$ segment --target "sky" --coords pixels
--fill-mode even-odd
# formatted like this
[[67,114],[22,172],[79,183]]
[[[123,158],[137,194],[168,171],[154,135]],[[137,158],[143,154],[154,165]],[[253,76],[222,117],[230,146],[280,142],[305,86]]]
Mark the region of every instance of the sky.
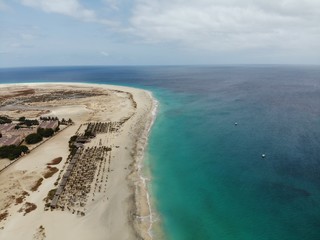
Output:
[[0,67],[41,66],[107,65],[177,65],[210,64],[320,64],[320,0],[315,0],[0,0]]

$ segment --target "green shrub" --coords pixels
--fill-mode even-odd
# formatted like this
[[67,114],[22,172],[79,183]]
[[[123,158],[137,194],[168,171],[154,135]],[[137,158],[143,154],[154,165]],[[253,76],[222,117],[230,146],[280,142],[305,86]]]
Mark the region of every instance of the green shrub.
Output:
[[57,188],[53,189],[51,189],[48,193],[46,199],[47,200],[52,200],[57,190]]
[[76,140],[78,136],[76,135],[74,135],[70,138],[69,143],[72,142],[76,141]]
[[50,137],[54,134],[54,130],[50,128],[44,128],[46,129],[42,128],[38,128],[37,133],[38,134],[45,138]]
[[0,124],[11,123],[12,123],[12,120],[8,118],[5,116],[0,116]]
[[27,126],[29,127],[33,125],[39,125],[39,121],[37,120],[33,120],[25,119],[25,121],[23,123]]
[[26,119],[26,117],[22,116],[24,117],[21,117],[17,120],[20,122],[24,122]]
[[14,160],[14,159],[19,157],[22,153],[25,153],[29,151],[28,147],[23,145],[19,146],[11,145],[9,146],[4,146],[0,147],[0,158],[9,158],[10,160]]
[[43,137],[39,134],[37,133],[33,133],[29,135],[25,138],[26,143],[29,144],[35,144],[41,141],[42,141]]

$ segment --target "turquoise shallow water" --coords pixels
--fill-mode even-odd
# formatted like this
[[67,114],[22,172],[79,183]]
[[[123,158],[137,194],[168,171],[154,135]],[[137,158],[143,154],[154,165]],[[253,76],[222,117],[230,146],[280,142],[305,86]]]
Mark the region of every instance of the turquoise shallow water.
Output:
[[[176,94],[162,93],[159,97],[161,104],[157,122],[152,131],[149,150],[152,154],[153,189],[163,221],[165,230],[169,239],[315,239],[320,239],[319,226],[319,174],[318,170],[319,130],[318,126],[319,120],[306,118],[296,119],[278,116],[270,116],[268,109],[248,109],[241,103],[229,103],[214,99],[209,103],[192,95],[188,96]],[[267,157],[261,159],[261,153],[266,153]],[[233,125],[236,120],[238,125]],[[276,113],[282,115],[287,113]]]
[[[152,195],[161,218],[166,239],[179,240],[197,239],[232,240],[320,240],[320,68],[311,66],[217,66],[215,67],[119,67],[4,69],[0,70],[1,82],[41,81],[73,81],[121,84],[140,87],[151,90],[160,102],[158,116],[151,133],[147,155],[152,177]],[[262,153],[266,153],[266,158],[261,158]]]

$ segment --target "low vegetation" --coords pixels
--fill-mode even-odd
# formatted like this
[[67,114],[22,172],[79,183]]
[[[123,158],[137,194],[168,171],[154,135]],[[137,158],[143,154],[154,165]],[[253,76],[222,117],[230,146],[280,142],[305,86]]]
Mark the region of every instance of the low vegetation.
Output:
[[12,145],[8,145],[10,146],[4,146],[0,147],[0,158],[7,158],[11,160],[13,160],[19,157],[23,153],[27,153],[29,151],[28,147],[24,145],[18,146]]
[[26,119],[27,118],[23,116],[19,118],[18,121],[20,122],[24,122]]
[[41,184],[42,184],[43,178],[40,178],[31,189],[31,191],[37,191]]
[[0,116],[0,124],[2,124],[11,123],[12,121],[12,120],[5,116]]
[[54,159],[49,163],[46,165],[55,165],[59,164],[62,160],[62,157],[59,157]]
[[29,127],[35,125],[39,125],[39,121],[35,119],[36,120],[28,119],[24,118],[26,117],[21,117],[17,120],[20,122],[19,125],[25,125]]
[[8,216],[8,211],[4,211],[6,212],[0,213],[0,223],[2,220],[6,220],[6,219]]
[[51,189],[48,193],[46,198],[44,200],[47,202],[52,201],[53,198],[57,190],[57,188],[53,189]]
[[72,119],[69,118],[69,120],[65,120],[63,117],[62,120],[60,122],[61,125],[69,125],[73,123]]
[[59,169],[55,167],[52,167],[48,166],[47,168],[47,172],[45,172],[43,176],[44,176],[45,179],[49,178],[55,174],[55,173],[59,171]]
[[76,152],[78,148],[75,144],[78,137],[79,136],[75,135],[71,137],[69,141],[69,150],[72,157]]
[[19,210],[19,212],[23,212],[24,210],[24,216],[28,213],[36,209],[37,208],[36,204],[28,202],[26,202],[23,207]]
[[53,136],[54,132],[54,130],[50,128],[44,128],[46,129],[42,128],[38,128],[37,133],[38,134],[43,137],[47,138]]
[[40,134],[36,133],[31,133],[33,134],[29,134],[25,139],[26,143],[29,144],[35,144],[41,142],[43,138]]
[[75,135],[71,137],[70,138],[68,144],[69,142],[69,149],[72,150],[70,149],[74,148],[76,147],[74,145],[78,137],[79,136]]
[[20,197],[16,198],[16,205],[20,204],[21,203],[25,200],[26,196],[29,196],[29,193],[25,191],[23,191],[22,195]]
[[33,203],[26,202],[25,206],[26,204],[25,214],[23,215],[25,215],[30,212],[36,209],[38,207]]
[[44,139],[42,138],[47,138],[53,136],[54,132],[54,130],[50,128],[39,128],[36,133],[29,134],[25,139],[25,140],[27,144],[35,144],[40,142]]
[[46,238],[45,229],[42,225],[38,228],[37,232],[33,235],[33,237],[34,239],[43,240]]
[[87,137],[95,137],[95,133],[90,130],[85,130],[84,136]]
[[42,117],[44,116],[40,117],[40,120],[45,121],[58,121],[59,120],[58,117],[53,117],[47,116],[49,117]]

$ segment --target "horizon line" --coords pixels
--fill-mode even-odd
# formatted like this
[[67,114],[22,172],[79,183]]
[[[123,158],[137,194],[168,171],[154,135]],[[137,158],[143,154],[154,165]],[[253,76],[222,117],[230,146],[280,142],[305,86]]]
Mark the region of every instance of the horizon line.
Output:
[[229,64],[225,63],[227,64],[167,64],[169,65],[163,64],[144,64],[146,65],[141,64],[133,65],[135,64],[121,65],[49,65],[27,66],[20,66],[0,67],[1,70],[8,69],[22,69],[43,68],[81,68],[102,67],[186,67],[184,66],[191,67],[219,67],[224,66],[228,67],[235,66],[320,66],[320,64],[312,63],[258,63],[239,63]]

